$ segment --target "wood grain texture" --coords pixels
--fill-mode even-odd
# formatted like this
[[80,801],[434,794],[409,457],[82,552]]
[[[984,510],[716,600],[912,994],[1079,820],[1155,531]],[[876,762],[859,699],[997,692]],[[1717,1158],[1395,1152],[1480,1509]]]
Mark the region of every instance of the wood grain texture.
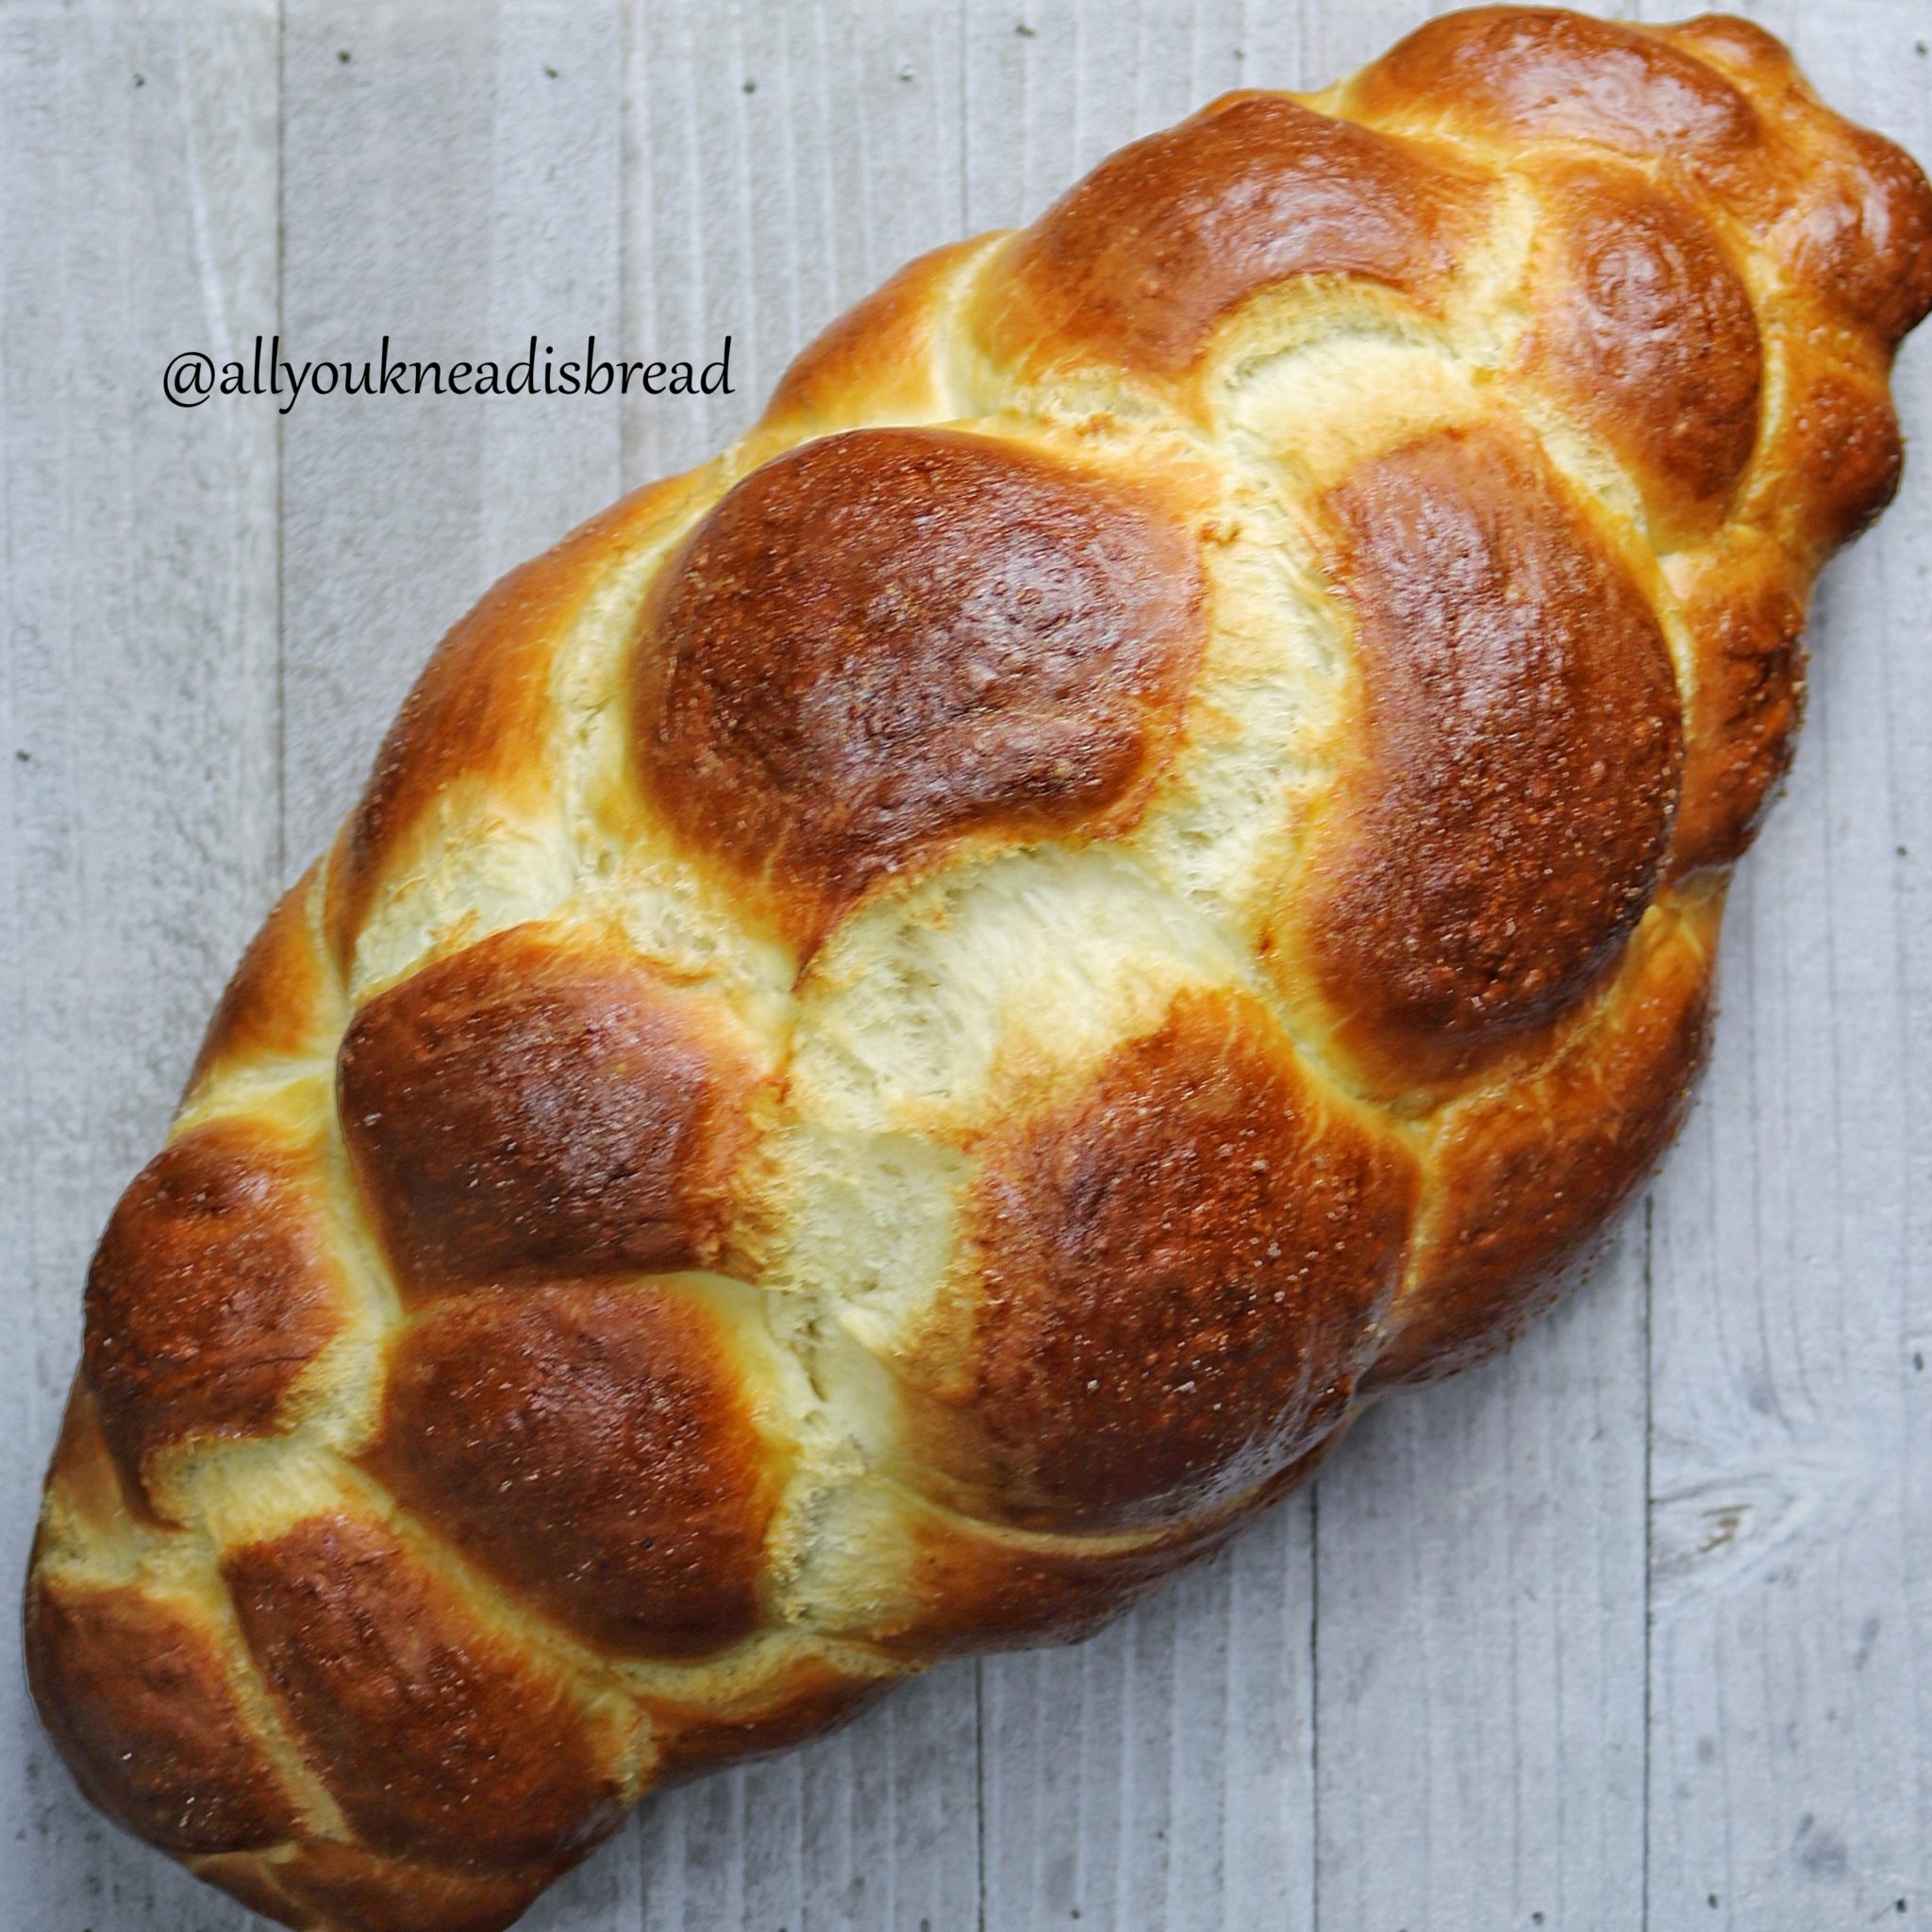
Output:
[[[77,1338],[81,1270],[108,1205],[158,1134],[216,989],[273,892],[330,832],[429,644],[493,576],[629,485],[703,458],[747,423],[791,352],[912,253],[1031,215],[1106,152],[1234,85],[1317,84],[1372,56],[1430,10],[1412,0],[251,0],[176,9],[128,1],[81,11],[29,3],[0,10],[0,508],[6,533],[1,975],[0,1216],[17,1319],[2,1524],[18,1565]],[[1932,1117],[1921,1101],[1932,1017],[1932,671],[1917,639],[1932,583],[1932,480],[1915,454],[1901,502],[1826,577],[1812,626],[1812,716],[1784,804],[1734,890],[1716,1066],[1683,1144],[1588,1286],[1498,1363],[1376,1411],[1305,1496],[1084,1648],[946,1667],[826,1743],[665,1795],[530,1915],[543,1932],[1266,1926],[1287,1932],[1484,1932],[1515,1927],[1813,1932],[1932,1912]],[[248,341],[258,327],[301,355],[514,356],[532,331],[641,358],[731,355],[735,394],[708,399],[325,397],[168,408],[158,376],[176,349]],[[248,1920],[92,1816],[41,1740],[10,1667],[0,1682],[0,1923],[28,1932],[237,1932]],[[1772,0],[1741,8],[1785,37],[1834,104],[1932,154],[1932,20],[1924,0],[1857,0],[1833,13]],[[1903,358],[1898,400],[1908,429],[1932,423],[1932,346]]]
[[[1724,1924],[1798,1932],[1824,1925],[1907,1924],[1932,1910],[1932,1375],[1924,1344],[1932,1315],[1924,1187],[1932,1129],[1924,1102],[1932,936],[1924,868],[1932,858],[1932,684],[1918,639],[1926,604],[1932,485],[1923,441],[1932,421],[1932,343],[1908,343],[1894,381],[1901,419],[1919,438],[1894,510],[1824,574],[1810,623],[1809,718],[1784,799],[1733,889],[1717,1046],[1704,1103],[1656,1191],[1652,1265],[1648,1914],[1657,1932]],[[1932,140],[1932,15],[1910,0],[1864,0],[1833,21],[1799,4],[1742,8],[1787,41],[1820,92],[1925,157]]]
[[[282,38],[283,338],[302,357],[375,356],[385,334],[408,360],[521,357],[529,336],[574,344],[591,333],[614,345],[622,333],[619,263],[621,78],[618,8],[289,1]],[[287,874],[291,877],[332,833],[366,772],[373,745],[436,640],[495,577],[609,501],[621,489],[617,398],[440,395],[305,397],[283,420],[282,523]]]
[[[11,1577],[23,1574],[40,1477],[79,1344],[79,1283],[106,1212],[157,1142],[175,1101],[210,1001],[274,891],[276,867],[276,425],[270,411],[167,404],[162,367],[183,349],[230,356],[274,321],[276,270],[276,37],[274,7],[244,3],[177,14],[24,8],[0,13],[0,776],[8,799],[0,841],[0,986],[8,1039],[0,1064],[0,1244],[6,1256],[5,1439],[0,1441],[0,1544]],[[48,1932],[163,1924],[181,1932],[237,1932],[248,1916],[85,1808],[26,1706],[15,1621],[8,1619],[0,1689],[0,1924]]]

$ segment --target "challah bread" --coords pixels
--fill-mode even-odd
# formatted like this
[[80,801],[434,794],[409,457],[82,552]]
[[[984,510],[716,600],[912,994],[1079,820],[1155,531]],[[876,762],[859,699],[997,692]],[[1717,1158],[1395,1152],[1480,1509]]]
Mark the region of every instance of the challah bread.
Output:
[[1906,156],[1821,107],[1774,40],[1740,20],[1640,29],[1540,9],[1442,17],[1324,94],[1238,93],[1110,158],[1028,229],[950,247],[911,265],[807,350],[753,431],[710,465],[633,495],[496,587],[435,654],[332,850],[275,908],[221,1002],[167,1144],[117,1207],[88,1279],[85,1356],[50,1476],[25,1610],[35,1695],[75,1777],[107,1813],[275,1919],[341,1932],[477,1932],[506,1925],[649,1789],[816,1734],[935,1657],[1079,1635],[1305,1476],[1370,1397],[1493,1351],[1647,1174],[1676,1128],[1705,1044],[1724,885],[1785,765],[1801,699],[1800,623],[1817,568],[1889,498],[1901,463],[1889,359],[1932,301],[1932,193]]

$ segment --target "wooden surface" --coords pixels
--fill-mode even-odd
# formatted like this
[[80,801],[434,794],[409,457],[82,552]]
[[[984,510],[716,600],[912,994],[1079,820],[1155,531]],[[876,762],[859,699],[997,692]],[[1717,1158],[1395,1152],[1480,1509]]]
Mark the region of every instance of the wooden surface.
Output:
[[[426,649],[492,576],[632,483],[700,458],[741,426],[793,348],[912,252],[1030,215],[1108,149],[1237,84],[1315,84],[1372,55],[1425,10],[1412,0],[879,0],[379,6],[319,0],[75,6],[0,4],[0,1253],[6,1264],[0,1567],[17,1577],[77,1339],[85,1258],[115,1194],[158,1139],[208,1005],[271,895],[326,837]],[[1905,1926],[1932,1918],[1932,463],[1919,460],[1887,521],[1830,572],[1813,619],[1812,721],[1785,800],[1732,896],[1717,1061],[1683,1144],[1591,1285],[1498,1364],[1376,1412],[1310,1493],[1084,1649],[945,1668],[817,1748],[648,1802],[630,1828],[531,1914],[543,1932],[1095,1927],[1365,1932]],[[728,330],[736,394],[708,400],[229,399],[187,412],[162,400],[161,368],[184,348],[233,356],[278,329],[293,355],[515,355],[529,333],[644,356],[709,357]],[[0,1673],[0,1926],[10,1932],[233,1932],[255,1922],[93,1819],[37,1732],[11,1657]],[[1932,0],[1746,6],[1790,40],[1829,99],[1932,155]],[[1916,343],[1899,370],[1907,430],[1932,437],[1932,342]]]

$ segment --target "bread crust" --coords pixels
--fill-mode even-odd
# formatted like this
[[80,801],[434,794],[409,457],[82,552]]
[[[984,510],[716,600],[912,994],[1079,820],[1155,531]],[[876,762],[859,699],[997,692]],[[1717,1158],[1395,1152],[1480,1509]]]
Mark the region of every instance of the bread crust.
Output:
[[84,1360],[51,1473],[26,1593],[27,1665],[48,1732],[97,1806],[259,1911],[308,1932],[493,1932],[653,1789],[818,1735],[934,1658],[1079,1637],[1307,1477],[1370,1399],[1489,1355],[1572,1278],[1677,1131],[1707,1046],[1723,890],[1786,765],[1802,702],[1804,608],[1821,563],[1884,506],[1900,470],[1890,357],[1932,303],[1932,192],[1907,157],[1819,104],[1768,34],[1723,17],[1653,28],[1493,6],[1438,19],[1323,94],[1236,93],[1108,160],[1030,226],[916,261],[806,350],[752,433],[712,463],[629,497],[495,587],[431,658],[336,843],[272,913],[218,1008],[169,1140],[118,1206],[89,1275]]

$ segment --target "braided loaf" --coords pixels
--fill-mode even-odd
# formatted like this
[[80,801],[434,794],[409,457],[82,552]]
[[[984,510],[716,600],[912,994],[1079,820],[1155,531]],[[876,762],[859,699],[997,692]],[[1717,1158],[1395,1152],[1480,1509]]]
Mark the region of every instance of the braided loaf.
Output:
[[1238,93],[1112,158],[1034,225],[915,261],[806,352],[752,433],[710,465],[632,496],[499,585],[439,649],[332,851],[275,909],[220,1005],[168,1143],[117,1207],[89,1276],[84,1361],[54,1462],[27,1598],[29,1660],[42,1714],[91,1798],[257,1908],[297,1927],[469,1932],[506,1925],[650,1788],[817,1733],[935,1657],[1079,1635],[1302,1478],[1369,1396],[1493,1350],[1651,1168],[1677,1125],[1704,1044],[1724,885],[1786,762],[1802,687],[1798,630],[1816,569],[1889,498],[1900,468],[1889,358],[1932,301],[1932,194],[1903,153],[1823,108],[1764,32],[1726,18],[1653,30],[1489,8],[1436,21],[1325,94]]

